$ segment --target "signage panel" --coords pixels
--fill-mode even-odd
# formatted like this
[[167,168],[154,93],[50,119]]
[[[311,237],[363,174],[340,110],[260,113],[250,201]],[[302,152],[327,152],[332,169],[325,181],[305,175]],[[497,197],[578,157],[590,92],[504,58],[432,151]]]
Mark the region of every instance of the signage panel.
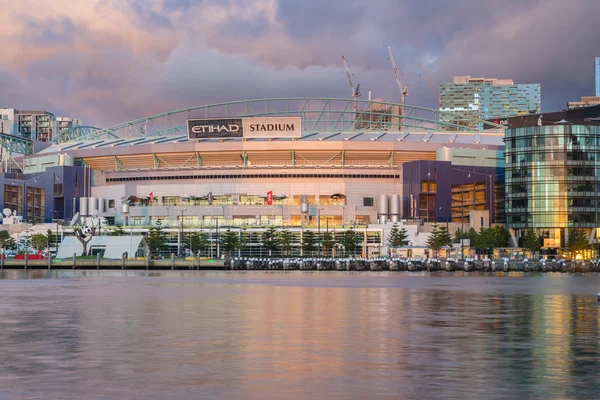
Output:
[[223,118],[219,119],[215,118],[209,119],[187,119],[188,131],[188,135],[189,139],[227,138],[238,137],[242,137],[243,135],[242,118]]
[[302,134],[301,117],[264,117],[230,118],[192,119],[187,120],[188,137],[193,140],[198,139],[229,138],[239,137],[248,138],[299,138]]
[[243,118],[243,138],[300,138],[302,133],[301,121],[301,117],[251,117],[247,118]]

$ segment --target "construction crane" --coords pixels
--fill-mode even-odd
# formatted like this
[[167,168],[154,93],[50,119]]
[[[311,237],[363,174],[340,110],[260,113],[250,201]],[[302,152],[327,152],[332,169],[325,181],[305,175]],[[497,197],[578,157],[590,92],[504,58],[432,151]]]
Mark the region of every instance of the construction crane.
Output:
[[[395,59],[393,55],[390,47],[388,47],[389,55],[389,59],[392,66],[395,78],[397,84],[401,94],[401,98],[400,103],[404,106],[406,98],[409,94],[408,91],[408,83],[402,84],[401,72],[399,68],[396,63]],[[400,115],[403,115],[403,106],[400,110]]]
[[431,81],[428,73],[424,66],[421,63],[420,65],[421,69],[422,69],[427,80],[433,95],[439,108],[439,98],[438,93],[435,89]]
[[358,104],[356,100],[357,100],[360,95],[360,84],[359,84],[355,87],[352,80],[352,75],[349,69],[348,65],[344,56],[343,55],[341,56],[343,63],[344,67],[350,86],[352,93],[352,97],[355,99],[353,107],[354,107],[355,119],[358,111]]

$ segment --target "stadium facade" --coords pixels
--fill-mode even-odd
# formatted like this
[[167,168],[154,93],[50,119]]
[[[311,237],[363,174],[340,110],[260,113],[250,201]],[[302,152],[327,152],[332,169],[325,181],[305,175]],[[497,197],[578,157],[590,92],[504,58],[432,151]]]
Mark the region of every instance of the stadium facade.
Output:
[[[423,219],[420,205],[412,209],[403,168],[417,161],[426,161],[438,171],[435,176],[420,176],[418,183],[441,180],[436,195],[424,209],[448,208],[444,212],[425,215],[428,222],[465,222],[464,203],[458,221],[455,215],[456,204],[452,205],[453,185],[471,185],[474,190],[482,190],[484,201],[473,209],[493,210],[497,186],[504,178],[495,172],[504,169],[504,127],[475,119],[471,125],[488,128],[475,130],[446,121],[439,111],[406,105],[342,99],[299,99],[295,98],[231,102],[179,110],[131,121],[111,128],[75,127],[56,137],[52,145],[22,160],[23,173],[18,176],[5,174],[2,202],[12,210],[21,198],[24,219],[30,219],[26,188],[36,188],[39,181],[56,181],[56,169],[74,171],[59,174],[63,190],[46,188],[34,217],[69,219],[76,211],[89,216],[95,208],[110,224],[119,223],[141,229],[160,221],[176,230],[230,226],[262,229],[270,225],[285,225],[292,229],[362,227],[366,245],[369,229],[377,233],[373,245],[383,246],[387,222],[400,222],[414,227],[413,245],[419,244],[417,238]],[[17,178],[25,183],[12,189],[7,180]],[[465,170],[483,178],[467,180]],[[184,239],[181,231],[177,239],[177,249]],[[479,181],[483,188],[474,187]]]

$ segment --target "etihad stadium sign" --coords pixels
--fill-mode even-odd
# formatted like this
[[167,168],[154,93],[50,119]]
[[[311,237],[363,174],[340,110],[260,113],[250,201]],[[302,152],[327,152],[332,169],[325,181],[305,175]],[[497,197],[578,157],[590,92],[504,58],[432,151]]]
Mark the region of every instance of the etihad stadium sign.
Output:
[[249,117],[245,118],[222,118],[200,119],[187,119],[188,137],[193,140],[198,139],[233,138],[237,137],[250,138],[300,138],[302,133],[301,117]]

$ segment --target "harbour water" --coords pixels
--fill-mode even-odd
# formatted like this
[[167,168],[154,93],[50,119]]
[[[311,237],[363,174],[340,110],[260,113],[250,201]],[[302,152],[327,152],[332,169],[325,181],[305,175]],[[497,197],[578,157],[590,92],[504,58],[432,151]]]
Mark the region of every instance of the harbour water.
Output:
[[4,271],[0,283],[0,399],[365,399],[369,398],[398,399],[436,398],[441,399],[579,399],[600,397],[600,322],[596,293],[600,291],[600,275],[551,274],[527,276],[521,273],[491,275],[458,273],[416,274],[385,272],[218,272],[70,271]]

